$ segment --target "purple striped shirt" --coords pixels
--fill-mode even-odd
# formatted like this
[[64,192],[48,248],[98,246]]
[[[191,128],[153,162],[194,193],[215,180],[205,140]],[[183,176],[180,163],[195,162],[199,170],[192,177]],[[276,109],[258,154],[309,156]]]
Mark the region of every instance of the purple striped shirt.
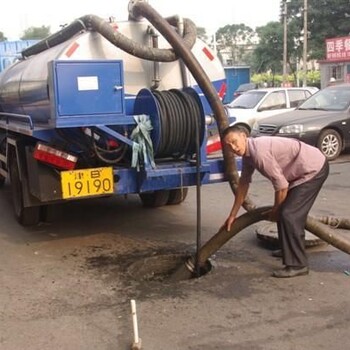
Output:
[[295,139],[272,136],[264,136],[256,138],[247,138],[247,149],[245,154],[242,158],[243,163],[242,168],[242,172],[240,181],[244,183],[250,183],[255,169],[256,169],[264,176],[271,181],[275,191],[287,188],[291,188],[306,182],[314,177],[321,169],[325,162],[326,158],[317,148],[302,142]]

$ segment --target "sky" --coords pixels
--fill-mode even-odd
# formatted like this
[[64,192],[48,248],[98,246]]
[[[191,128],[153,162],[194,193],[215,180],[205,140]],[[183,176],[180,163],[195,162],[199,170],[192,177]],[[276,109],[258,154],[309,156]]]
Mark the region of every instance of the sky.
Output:
[[[0,12],[0,31],[10,40],[18,40],[26,28],[32,27],[50,26],[51,33],[58,31],[61,25],[70,23],[77,18],[89,14],[93,14],[103,18],[115,17],[117,21],[128,20],[128,6],[129,0],[64,0],[43,2],[43,0],[7,0],[6,5]],[[271,21],[279,21],[280,0],[184,0],[148,0],[149,4],[163,16],[179,15],[191,19],[199,27],[204,27],[209,35],[213,33],[219,28],[229,24],[236,24],[243,23],[253,28],[264,25]]]

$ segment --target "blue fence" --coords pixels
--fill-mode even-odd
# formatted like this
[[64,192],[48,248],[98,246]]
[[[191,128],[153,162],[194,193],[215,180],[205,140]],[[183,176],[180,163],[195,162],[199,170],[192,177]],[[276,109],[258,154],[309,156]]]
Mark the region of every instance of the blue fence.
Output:
[[6,41],[0,42],[0,72],[8,66],[15,62],[20,56],[22,50],[23,50],[33,45],[39,41],[37,40],[19,40],[15,41]]

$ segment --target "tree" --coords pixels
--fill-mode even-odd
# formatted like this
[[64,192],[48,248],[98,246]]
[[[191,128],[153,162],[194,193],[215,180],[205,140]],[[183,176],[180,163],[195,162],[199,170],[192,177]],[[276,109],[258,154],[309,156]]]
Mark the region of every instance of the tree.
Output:
[[0,31],[0,42],[5,41],[8,39],[4,36],[4,33]]
[[273,76],[278,73],[282,71],[283,43],[283,25],[279,22],[269,22],[267,25],[256,28],[257,33],[259,38],[259,43],[254,51],[253,58],[253,70],[258,73],[270,71],[272,72]]
[[22,40],[39,39],[43,39],[47,37],[51,34],[50,31],[50,26],[44,26],[44,25],[40,27],[30,27],[25,30],[24,33],[20,39]]
[[[282,73],[283,49],[283,44],[284,30],[282,22],[269,22],[267,25],[259,27],[256,30],[259,39],[259,43],[254,50],[252,63],[253,71],[257,73],[270,71],[273,77],[277,74]],[[296,63],[300,54],[300,45],[295,39],[295,24],[288,22],[287,56],[287,63],[290,69],[290,73],[294,75],[294,80],[296,80]],[[274,85],[274,77],[272,80],[272,85]]]
[[216,38],[218,46],[220,50],[225,49],[229,49],[231,57],[233,63],[241,63],[245,55],[252,44],[252,39],[255,33],[252,28],[241,23],[239,24],[227,25],[219,29],[216,33]]
[[[321,59],[325,58],[325,39],[335,37],[349,35],[349,23],[350,11],[349,0],[308,0],[308,7],[307,11],[308,19],[308,30],[309,34],[308,45],[309,57],[312,59]],[[296,26],[297,30],[294,37],[299,40],[303,26],[303,12],[304,0],[294,0],[288,4],[288,15]]]
[[198,38],[202,40],[207,43],[209,42],[209,40],[208,36],[206,32],[206,29],[203,27],[197,27],[197,34]]

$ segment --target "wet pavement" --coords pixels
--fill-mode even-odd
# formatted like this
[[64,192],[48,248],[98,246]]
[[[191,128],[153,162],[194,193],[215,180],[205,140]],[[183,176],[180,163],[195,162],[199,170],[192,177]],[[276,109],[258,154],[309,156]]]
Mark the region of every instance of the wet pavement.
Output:
[[[350,257],[325,243],[308,249],[310,272],[308,276],[280,280],[272,277],[270,272],[281,267],[281,260],[271,257],[271,247],[258,240],[256,233],[261,223],[246,228],[219,250],[212,258],[212,270],[201,278],[172,283],[164,276],[185,256],[195,254],[196,245],[196,189],[190,189],[187,200],[181,205],[150,209],[143,208],[138,197],[100,199],[69,203],[62,210],[62,219],[32,228],[22,228],[13,219],[9,185],[1,189],[0,206],[2,218],[0,226],[0,350],[69,349],[130,349],[133,339],[130,299],[136,300],[140,336],[143,349],[167,350],[263,350],[313,350],[326,349],[338,350],[350,347],[349,331],[350,327]],[[350,158],[347,154],[331,164],[330,175],[311,212],[315,216],[350,216],[348,207],[349,189]],[[227,183],[202,187],[202,239],[205,243],[222,225],[231,207],[233,198]],[[258,206],[272,204],[273,191],[269,181],[256,174],[249,195]],[[340,230],[338,234],[348,237],[349,231]]]

